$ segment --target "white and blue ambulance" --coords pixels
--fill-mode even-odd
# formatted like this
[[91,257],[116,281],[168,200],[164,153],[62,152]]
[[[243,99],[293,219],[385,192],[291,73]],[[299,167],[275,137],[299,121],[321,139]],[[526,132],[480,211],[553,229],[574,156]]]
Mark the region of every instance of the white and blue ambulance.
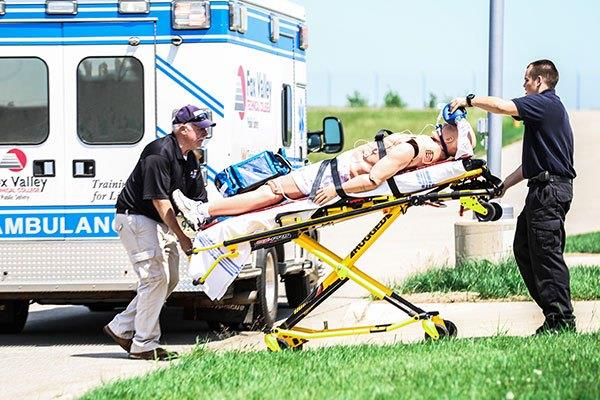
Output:
[[[193,103],[210,111],[217,126],[203,151],[204,172],[210,187],[216,171],[266,149],[283,151],[296,167],[304,164],[307,154],[306,107],[306,64],[307,32],[304,8],[287,0],[218,1],[182,0],[0,0],[0,333],[21,331],[31,302],[54,304],[83,304],[94,310],[111,308],[132,298],[137,280],[113,227],[115,201],[145,144],[171,131],[172,110]],[[278,280],[283,278],[291,306],[300,302],[315,281],[317,267],[297,247],[288,245],[256,252],[253,264],[247,267],[222,301],[213,304],[193,286],[184,273],[170,301],[184,306],[189,316],[222,321],[271,322],[277,311]],[[220,196],[212,187],[208,196]]]

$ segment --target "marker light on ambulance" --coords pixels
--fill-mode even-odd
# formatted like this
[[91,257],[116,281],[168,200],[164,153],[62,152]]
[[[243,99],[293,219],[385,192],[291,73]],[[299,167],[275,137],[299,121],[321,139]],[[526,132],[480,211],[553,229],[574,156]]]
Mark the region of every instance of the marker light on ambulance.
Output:
[[206,29],[210,28],[210,1],[192,1],[182,0],[180,1],[174,1],[172,7],[172,21],[174,29]]
[[149,13],[149,1],[145,0],[120,0],[118,8],[119,13],[123,14],[142,13]]
[[308,47],[308,27],[305,25],[300,25],[299,30],[299,48],[305,51]]
[[274,15],[271,15],[270,20],[270,38],[271,42],[275,43],[279,40],[280,34],[280,22],[278,17]]
[[48,0],[46,3],[46,13],[55,15],[56,14],[64,14],[73,15],[77,14],[77,1],[53,0]]
[[5,14],[5,1],[1,0],[0,1],[0,16]]
[[240,33],[246,33],[248,26],[248,20],[247,9],[245,6],[235,3],[229,2],[229,29],[232,31],[236,31]]

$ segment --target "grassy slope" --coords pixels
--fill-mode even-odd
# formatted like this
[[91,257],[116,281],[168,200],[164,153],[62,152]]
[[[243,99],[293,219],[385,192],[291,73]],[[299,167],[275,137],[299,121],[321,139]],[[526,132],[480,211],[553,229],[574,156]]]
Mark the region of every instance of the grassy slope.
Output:
[[[372,140],[378,130],[385,128],[395,132],[408,130],[415,134],[420,133],[430,134],[434,127],[438,111],[433,109],[413,110],[404,110],[392,108],[320,108],[313,107],[308,109],[308,123],[309,131],[317,131],[322,129],[322,119],[327,116],[335,116],[341,119],[344,129],[345,143],[344,150],[353,148],[359,140]],[[511,118],[505,116],[503,124],[503,146],[518,140],[522,137],[523,128],[514,126]],[[485,113],[479,110],[470,109],[468,118],[475,129],[478,118],[485,117]],[[314,154],[309,157],[314,161],[330,157],[329,155]],[[481,155],[485,153],[482,147],[478,144],[477,152]]]
[[445,340],[433,343],[399,344],[388,346],[356,346],[323,348],[311,351],[273,353],[263,352],[213,352],[200,349],[170,368],[162,369],[146,376],[107,385],[84,396],[85,400],[110,399],[318,399],[324,398],[351,399],[560,399],[570,398],[591,399],[600,398],[600,382],[597,377],[600,366],[600,333],[588,335],[577,334],[549,335],[534,338],[498,337],[477,339]]
[[566,245],[565,252],[570,253],[600,253],[600,232],[592,232],[583,234],[568,236],[566,241]]
[[[510,259],[504,262],[494,264],[486,261],[472,261],[461,264],[454,268],[434,268],[419,274],[410,277],[397,288],[402,293],[440,292],[478,292],[482,298],[505,298],[513,296],[529,296],[514,259]],[[571,268],[571,292],[573,300],[588,300],[600,298],[600,268],[594,267],[581,266]]]

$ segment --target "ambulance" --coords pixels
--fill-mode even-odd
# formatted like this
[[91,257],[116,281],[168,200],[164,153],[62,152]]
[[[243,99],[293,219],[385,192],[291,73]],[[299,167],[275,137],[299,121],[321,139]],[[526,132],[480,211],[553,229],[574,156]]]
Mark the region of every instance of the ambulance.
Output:
[[[144,147],[155,138],[171,133],[172,111],[190,103],[206,109],[217,124],[196,160],[208,186],[209,198],[220,196],[212,183],[217,171],[267,149],[285,154],[294,168],[304,165],[309,150],[335,149],[338,135],[341,143],[341,126],[330,119],[324,122],[334,134],[306,132],[306,52],[308,41],[305,11],[301,6],[285,0],[223,1],[177,0],[0,0],[0,333],[19,333],[25,324],[30,304],[80,304],[94,311],[109,310],[125,305],[135,294],[137,279],[113,226],[116,199]],[[283,282],[290,307],[299,304],[317,282],[319,265],[298,247],[288,244],[258,251],[222,300],[213,303],[192,284],[182,260],[180,282],[167,303],[183,307],[185,317],[217,323],[247,323],[258,327],[272,324],[277,314],[279,286]]]

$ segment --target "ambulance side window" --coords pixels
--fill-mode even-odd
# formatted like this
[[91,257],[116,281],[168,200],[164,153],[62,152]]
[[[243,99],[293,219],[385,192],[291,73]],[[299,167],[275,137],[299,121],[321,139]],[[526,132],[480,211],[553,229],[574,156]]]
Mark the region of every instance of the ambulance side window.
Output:
[[292,135],[292,114],[293,110],[292,93],[292,89],[290,85],[284,84],[282,91],[282,143],[284,147],[288,147],[291,145]]
[[139,60],[133,57],[90,57],[82,60],[77,69],[77,131],[81,140],[88,144],[132,144],[138,142],[143,137],[144,129],[144,104],[143,65]]
[[44,61],[38,58],[31,57],[25,58],[8,58],[0,57],[0,144],[40,144],[47,139],[49,132],[49,111],[48,68]]

